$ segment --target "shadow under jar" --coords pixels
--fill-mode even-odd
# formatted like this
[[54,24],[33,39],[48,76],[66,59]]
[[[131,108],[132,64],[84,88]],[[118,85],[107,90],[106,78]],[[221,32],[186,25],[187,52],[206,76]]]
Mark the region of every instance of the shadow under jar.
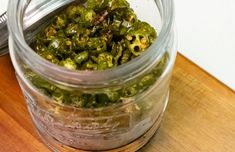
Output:
[[[30,46],[33,38],[42,28],[49,24],[53,15],[59,12],[68,5],[72,3],[83,3],[86,1],[62,0],[16,0],[9,2],[8,13],[9,43],[10,54],[16,73],[17,78],[23,92],[30,114],[39,134],[45,143],[54,151],[70,151],[78,149],[87,150],[124,150],[135,151],[142,147],[153,135],[159,126],[168,101],[169,93],[169,85],[176,54],[176,39],[174,29],[174,8],[172,0],[132,0],[128,1],[140,20],[145,21],[155,28],[158,33],[158,37],[150,47],[141,55],[122,65],[109,69],[101,71],[75,71],[67,69],[51,63],[47,61],[34,52]],[[59,89],[67,92],[67,98],[79,101],[81,95],[88,95],[85,99],[92,98],[98,98],[103,95],[118,93],[119,97],[119,101],[105,106],[84,108],[72,105],[62,104],[42,89],[44,87],[52,89]],[[35,82],[34,77],[40,78],[39,84],[43,86],[40,89]]]

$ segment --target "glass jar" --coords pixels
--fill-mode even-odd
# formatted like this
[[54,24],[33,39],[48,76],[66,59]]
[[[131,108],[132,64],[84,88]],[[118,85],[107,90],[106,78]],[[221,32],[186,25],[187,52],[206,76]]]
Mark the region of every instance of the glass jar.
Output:
[[[17,78],[23,92],[30,114],[39,134],[45,143],[54,151],[66,151],[79,149],[88,150],[103,150],[132,148],[131,151],[136,151],[146,143],[153,135],[158,128],[167,104],[169,93],[169,85],[176,54],[176,37],[174,29],[174,8],[172,0],[151,0],[147,1],[139,0],[132,0],[128,1],[140,19],[149,23],[158,31],[158,39],[140,56],[124,64],[114,68],[102,71],[74,71],[60,67],[45,60],[39,56],[31,49],[30,44],[35,34],[46,24],[50,21],[52,15],[60,11],[69,4],[74,2],[74,0],[15,0],[9,2],[8,13],[9,47],[11,59],[15,69]],[[58,89],[68,92],[68,96],[69,100],[78,100],[78,104],[82,104],[79,97],[85,95],[87,100],[100,98],[103,95],[115,97],[115,93],[118,93],[120,99],[118,103],[114,103],[106,106],[87,108],[81,108],[74,106],[61,104],[45,91],[44,88],[55,90]],[[101,103],[106,98],[102,98]],[[33,78],[38,77],[37,81]],[[132,147],[133,143],[136,145]]]

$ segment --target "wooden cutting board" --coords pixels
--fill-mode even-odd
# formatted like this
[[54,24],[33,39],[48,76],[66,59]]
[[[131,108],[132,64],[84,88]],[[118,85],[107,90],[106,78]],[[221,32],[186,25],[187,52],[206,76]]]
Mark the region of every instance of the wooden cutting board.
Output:
[[[140,152],[235,152],[235,93],[205,72],[179,54],[178,54],[172,77],[170,100],[161,126],[157,133],[145,147],[140,150]],[[15,77],[14,70],[12,66],[8,55],[0,57],[0,152],[45,152],[49,151],[37,135],[30,118],[22,95]]]

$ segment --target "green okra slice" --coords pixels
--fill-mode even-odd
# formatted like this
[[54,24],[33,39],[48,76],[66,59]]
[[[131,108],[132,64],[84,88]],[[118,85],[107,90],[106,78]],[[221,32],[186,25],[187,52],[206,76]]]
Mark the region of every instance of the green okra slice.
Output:
[[[138,57],[142,53],[150,46],[157,37],[157,33],[153,27],[147,23],[139,20],[138,19],[134,11],[126,0],[87,0],[87,2],[83,4],[73,4],[69,6],[63,11],[55,16],[50,24],[35,36],[35,40],[31,45],[34,50],[42,57],[50,62],[72,70],[106,70],[127,63],[134,58]],[[162,59],[153,70],[127,85],[122,87],[117,90],[112,90],[106,89],[101,93],[83,93],[76,90],[68,91],[52,84],[32,72],[26,72],[27,77],[31,81],[33,85],[45,94],[52,98],[59,103],[84,108],[88,108],[103,107],[121,102],[122,102],[122,98],[133,97],[147,89],[154,83],[164,70],[168,60],[168,56],[164,55]]]

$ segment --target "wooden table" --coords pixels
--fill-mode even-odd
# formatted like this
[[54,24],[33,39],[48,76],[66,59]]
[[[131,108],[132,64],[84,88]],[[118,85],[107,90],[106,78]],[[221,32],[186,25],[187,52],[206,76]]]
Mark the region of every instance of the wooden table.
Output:
[[[156,135],[152,139],[145,147],[139,150],[145,152],[235,152],[235,93],[182,56],[178,54],[173,74],[171,85],[171,92],[169,104],[162,124]],[[36,133],[30,118],[21,92],[15,77],[13,68],[8,55],[0,57],[0,152],[45,152],[49,151],[45,145],[41,141]]]

